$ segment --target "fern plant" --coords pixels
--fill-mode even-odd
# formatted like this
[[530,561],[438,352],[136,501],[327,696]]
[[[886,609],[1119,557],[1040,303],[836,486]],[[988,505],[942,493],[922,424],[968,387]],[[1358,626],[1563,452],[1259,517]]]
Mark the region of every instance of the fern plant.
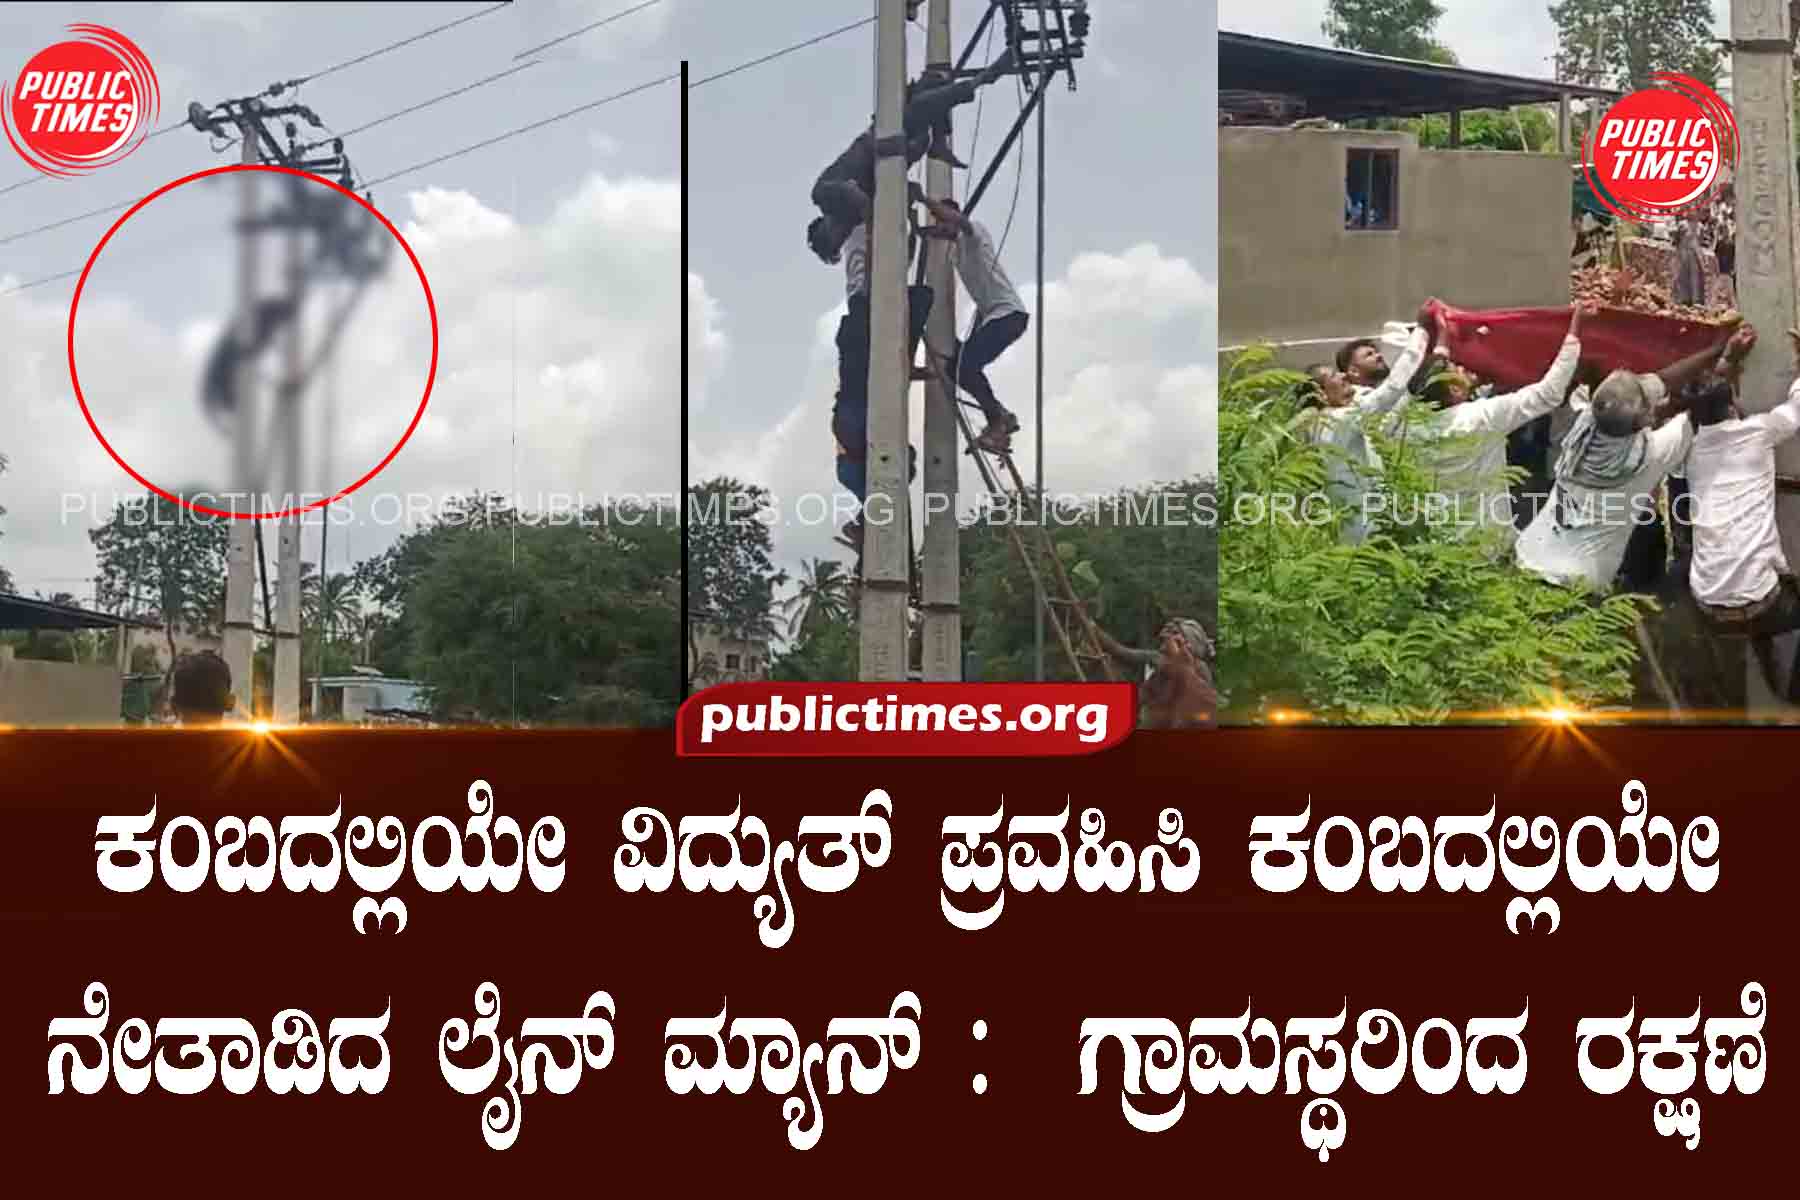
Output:
[[[1558,702],[1590,709],[1631,702],[1638,652],[1633,627],[1650,600],[1635,595],[1600,598],[1543,583],[1517,569],[1493,532],[1401,518],[1432,493],[1469,487],[1470,480],[1444,480],[1435,465],[1459,447],[1425,443],[1417,426],[1429,413],[1413,411],[1389,437],[1371,428],[1382,466],[1355,468],[1387,501],[1369,520],[1366,541],[1344,545],[1339,537],[1351,511],[1323,497],[1332,450],[1312,443],[1297,426],[1299,374],[1277,368],[1268,350],[1251,348],[1229,361],[1221,382],[1219,500],[1221,517],[1219,674],[1225,720],[1256,721],[1277,708],[1299,708],[1321,721],[1368,724],[1433,723],[1461,713],[1505,714]],[[1279,505],[1275,497],[1311,497],[1311,503]]]

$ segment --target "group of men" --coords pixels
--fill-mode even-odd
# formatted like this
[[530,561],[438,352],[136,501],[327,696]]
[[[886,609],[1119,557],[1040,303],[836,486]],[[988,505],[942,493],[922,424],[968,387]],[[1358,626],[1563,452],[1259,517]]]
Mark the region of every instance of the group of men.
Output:
[[[1684,500],[1671,515],[1692,530],[1686,583],[1701,614],[1717,633],[1748,640],[1776,697],[1800,704],[1800,661],[1776,661],[1773,638],[1800,629],[1800,591],[1781,547],[1776,520],[1775,446],[1800,431],[1800,331],[1792,331],[1796,379],[1783,405],[1747,417],[1735,401],[1742,365],[1757,343],[1756,332],[1743,323],[1704,350],[1650,373],[1582,367],[1582,307],[1573,308],[1568,334],[1541,378],[1522,390],[1480,395],[1475,380],[1437,348],[1436,305],[1427,302],[1391,370],[1377,342],[1363,339],[1343,346],[1334,363],[1311,367],[1303,387],[1297,429],[1330,451],[1328,491],[1352,510],[1342,537],[1356,543],[1368,535],[1367,517],[1382,508],[1365,497],[1367,482],[1381,465],[1374,432],[1417,439],[1418,460],[1436,481],[1440,512],[1463,527],[1494,529],[1519,567],[1551,584],[1582,587],[1599,594],[1633,586],[1626,556],[1636,534],[1657,518],[1661,489],[1672,478]],[[1512,496],[1505,477],[1507,436],[1564,407],[1569,423],[1556,450],[1548,497],[1520,534],[1514,531]]]
[[[861,502],[867,497],[866,450],[870,345],[870,220],[873,214],[877,163],[882,156],[903,156],[908,166],[927,156],[961,167],[950,147],[950,110],[973,99],[979,87],[999,79],[1013,68],[1010,50],[976,76],[960,82],[942,68],[930,68],[909,86],[901,136],[878,140],[872,127],[858,136],[816,180],[811,197],[819,212],[807,228],[807,244],[821,261],[845,266],[846,310],[836,334],[840,373],[832,419],[838,481]],[[954,268],[975,309],[971,335],[947,348],[927,347],[928,357],[946,353],[943,372],[978,403],[987,422],[975,440],[979,450],[1006,454],[1021,423],[998,400],[986,372],[996,359],[1024,334],[1030,314],[1001,264],[991,231],[964,213],[955,200],[926,198],[916,184],[909,184],[908,205],[923,203],[933,221],[918,228],[907,253],[910,265],[920,237],[949,241]],[[908,288],[909,363],[915,359],[934,300],[932,288],[916,284]],[[860,551],[864,526],[860,515],[843,528],[844,539]],[[916,453],[908,446],[908,480],[916,473]],[[931,377],[929,368],[915,368],[915,378]]]

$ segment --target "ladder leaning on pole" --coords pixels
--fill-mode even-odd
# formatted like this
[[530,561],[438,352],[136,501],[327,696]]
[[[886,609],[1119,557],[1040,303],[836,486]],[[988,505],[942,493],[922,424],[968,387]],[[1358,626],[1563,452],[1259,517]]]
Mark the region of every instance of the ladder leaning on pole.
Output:
[[[1107,681],[1119,679],[1113,659],[1104,652],[1100,631],[1077,594],[1041,515],[1032,538],[1021,531],[1019,516],[1028,515],[1031,497],[1009,450],[998,454],[1007,476],[1002,479],[976,443],[976,436],[944,358],[926,341],[926,367],[945,389],[966,446],[991,496],[1013,514],[1007,523],[1008,537],[1032,581],[1035,595],[1042,596],[1045,616],[1078,680],[1086,681],[1093,663]],[[1090,26],[1087,0],[992,0],[956,64],[948,69],[952,78],[979,73],[967,69],[968,61],[996,15],[1003,21],[1008,48],[1014,56],[1013,73],[1033,82],[1026,89],[1027,98],[989,167],[964,202],[964,212],[971,215],[1054,77],[1064,74],[1072,91],[1075,85],[1075,60],[1083,57]],[[858,553],[857,577],[862,578],[862,546],[840,541]],[[919,256],[917,283],[925,283],[925,255]],[[909,545],[909,582],[916,584]]]
[[[1104,652],[1097,625],[1078,596],[1041,512],[1039,520],[1030,526],[1036,537],[1027,537],[1016,518],[1005,522],[1009,539],[1034,585],[1034,592],[1044,598],[1044,613],[1078,680],[1086,681],[1090,676],[1083,663],[1098,664],[1103,677],[1109,681],[1118,679],[1112,658]],[[946,361],[928,344],[924,347],[928,366],[951,398],[967,453],[974,459],[988,493],[1014,517],[1029,516],[1030,495],[1010,451],[994,452],[1005,469],[1007,479],[998,474],[976,442],[976,434],[967,414],[970,403],[960,397],[948,373]]]
[[[1113,682],[1119,678],[1112,658],[1104,652],[1097,626],[1077,594],[1050,533],[1041,519],[1032,525],[1036,537],[1026,536],[1017,517],[1029,514],[1031,497],[1010,451],[996,454],[1005,468],[1006,478],[999,474],[976,443],[976,434],[968,417],[969,402],[960,398],[951,382],[942,359],[928,343],[925,347],[927,367],[951,396],[957,397],[953,406],[968,456],[973,457],[989,495],[1013,517],[1005,522],[1009,540],[1033,583],[1034,593],[1044,597],[1045,616],[1078,680],[1088,681],[1090,668],[1083,664],[1098,664],[1103,678]],[[860,551],[853,543],[839,541],[848,547]]]

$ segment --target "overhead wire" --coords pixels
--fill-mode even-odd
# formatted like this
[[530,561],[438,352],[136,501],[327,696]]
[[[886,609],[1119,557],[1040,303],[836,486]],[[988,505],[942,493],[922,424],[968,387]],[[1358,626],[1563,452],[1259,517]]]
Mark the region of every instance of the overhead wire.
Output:
[[[681,78],[678,71],[654,79],[377,177],[361,181],[358,187],[369,188],[488,147]],[[688,83],[690,90],[743,72],[874,23],[876,18],[872,16],[823,32]],[[506,5],[498,5],[317,72],[298,82],[314,79],[484,15]],[[0,245],[112,212],[123,211],[138,201],[128,201],[1,237]],[[363,129],[506,77],[533,64],[526,63],[478,81],[462,89],[371,121]],[[80,267],[35,279],[0,291],[1,297],[80,275]]]
[[[296,87],[426,39],[511,6],[512,0],[503,0],[479,11],[433,27],[288,82],[288,85]],[[0,195],[43,181],[51,176],[39,174],[19,180],[0,188]],[[171,122],[153,131],[144,138],[145,142],[187,126],[187,120],[183,118]]]
[[646,0],[646,2],[613,14],[600,20],[520,52],[512,57],[514,61],[523,58],[624,18],[659,4],[663,0]]

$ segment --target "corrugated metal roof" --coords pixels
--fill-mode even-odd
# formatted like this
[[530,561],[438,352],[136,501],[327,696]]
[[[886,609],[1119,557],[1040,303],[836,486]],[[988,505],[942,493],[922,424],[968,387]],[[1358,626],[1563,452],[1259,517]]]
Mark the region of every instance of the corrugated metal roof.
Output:
[[145,628],[159,628],[156,622],[127,618],[80,607],[0,592],[0,629],[15,630],[51,629],[63,630],[114,628],[122,624]]
[[1366,117],[1409,116],[1557,101],[1565,93],[1578,97],[1616,98],[1618,93],[1585,86],[1308,45],[1222,31],[1219,35],[1219,89],[1252,91],[1296,97],[1306,103],[1306,116],[1343,120]]

